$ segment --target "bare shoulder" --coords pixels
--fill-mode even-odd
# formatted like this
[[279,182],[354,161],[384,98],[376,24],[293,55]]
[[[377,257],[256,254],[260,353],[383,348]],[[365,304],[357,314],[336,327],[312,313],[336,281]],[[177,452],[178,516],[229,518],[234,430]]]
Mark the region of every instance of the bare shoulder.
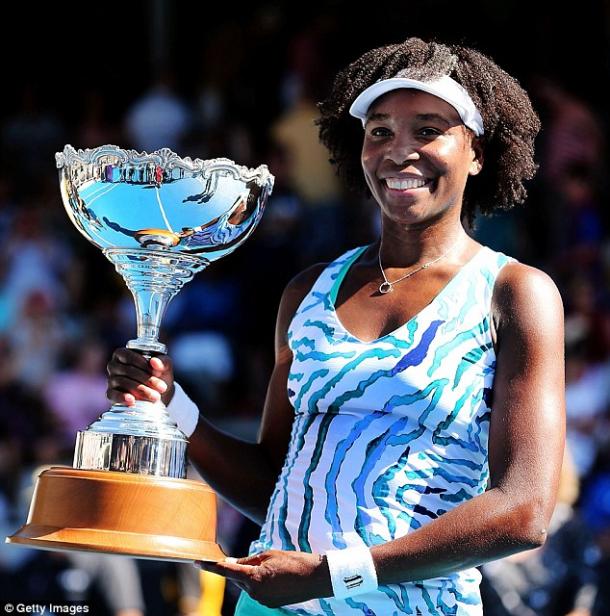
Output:
[[311,289],[316,280],[329,263],[317,263],[300,272],[290,280],[285,289],[282,298],[282,303],[286,303],[291,305],[296,302],[295,310],[303,299]]
[[324,269],[327,267],[328,263],[317,263],[302,271],[292,278],[284,289],[280,303],[277,320],[276,337],[276,351],[279,351],[280,347],[286,344],[286,337],[288,328],[293,317],[300,304],[311,289],[313,285]]
[[492,301],[492,313],[496,328],[498,332],[511,324],[520,328],[556,329],[563,324],[563,304],[558,288],[550,276],[541,270],[518,262],[514,262],[506,265],[501,269],[495,283]]

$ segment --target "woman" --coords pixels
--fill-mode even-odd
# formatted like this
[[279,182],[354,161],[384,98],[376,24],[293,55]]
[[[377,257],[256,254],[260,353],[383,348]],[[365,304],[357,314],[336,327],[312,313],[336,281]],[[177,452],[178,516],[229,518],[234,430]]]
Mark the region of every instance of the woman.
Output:
[[169,358],[145,359],[125,350],[116,351],[109,366],[109,399],[133,404],[136,398],[164,401],[180,427],[190,435],[190,457],[214,489],[263,527],[249,557],[201,566],[230,578],[244,590],[237,614],[481,614],[478,564],[543,544],[553,508],[564,442],[563,314],[556,285],[543,273],[477,243],[465,231],[461,221],[525,199],[523,181],[534,176],[533,142],[540,125],[528,98],[518,83],[478,51],[412,39],[368,52],[337,76],[330,98],[321,104],[320,134],[345,180],[369,190],[381,209],[382,235],[375,243],[350,250],[331,263],[314,265],[294,278],[284,291],[277,320],[275,365],[270,381],[258,443],[247,444],[217,431],[203,419],[174,382]]

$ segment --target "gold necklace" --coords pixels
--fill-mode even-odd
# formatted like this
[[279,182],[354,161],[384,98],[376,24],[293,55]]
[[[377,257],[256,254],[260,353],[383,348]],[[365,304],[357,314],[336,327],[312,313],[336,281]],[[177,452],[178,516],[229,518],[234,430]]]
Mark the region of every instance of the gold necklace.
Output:
[[381,241],[380,244],[380,248],[378,254],[379,265],[384,281],[379,287],[379,292],[382,294],[386,294],[393,291],[393,286],[399,282],[410,277],[421,270],[426,269],[448,255],[455,247],[459,243],[459,239],[444,253],[433,260],[428,262],[409,272],[393,282],[388,281],[382,266],[380,252],[381,254]]

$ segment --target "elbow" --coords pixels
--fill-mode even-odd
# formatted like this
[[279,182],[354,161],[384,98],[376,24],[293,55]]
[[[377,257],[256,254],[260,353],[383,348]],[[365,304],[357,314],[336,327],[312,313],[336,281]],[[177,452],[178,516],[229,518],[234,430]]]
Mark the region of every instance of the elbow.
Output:
[[548,533],[548,515],[546,515],[546,508],[540,503],[533,500],[514,507],[511,512],[511,520],[509,525],[510,531],[510,541],[519,551],[538,548],[543,546],[546,541]]
[[541,547],[545,544],[547,537],[547,530],[546,525],[539,524],[537,525],[533,525],[525,530],[520,539],[524,550],[533,549]]

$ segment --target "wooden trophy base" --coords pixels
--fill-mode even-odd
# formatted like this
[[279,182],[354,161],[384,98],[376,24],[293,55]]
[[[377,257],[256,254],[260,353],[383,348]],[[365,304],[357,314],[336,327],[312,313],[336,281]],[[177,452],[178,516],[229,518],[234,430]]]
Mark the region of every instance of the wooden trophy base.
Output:
[[68,467],[53,467],[41,473],[37,481],[26,525],[6,539],[7,543],[19,544],[42,549],[107,552],[135,557],[177,561],[217,561],[226,557],[216,542],[216,495],[206,484],[196,481],[119,472],[82,470]]

